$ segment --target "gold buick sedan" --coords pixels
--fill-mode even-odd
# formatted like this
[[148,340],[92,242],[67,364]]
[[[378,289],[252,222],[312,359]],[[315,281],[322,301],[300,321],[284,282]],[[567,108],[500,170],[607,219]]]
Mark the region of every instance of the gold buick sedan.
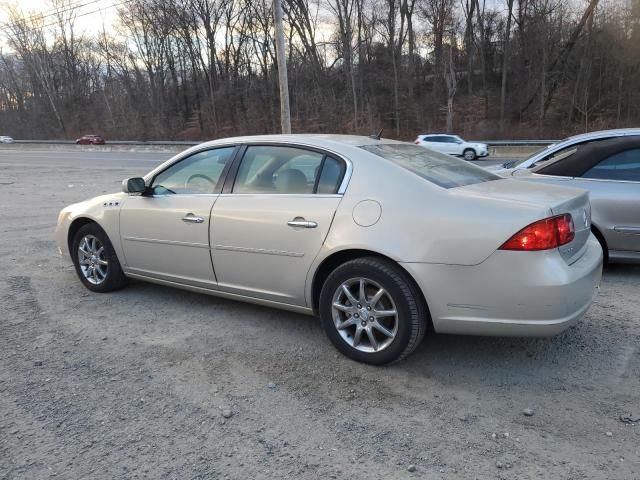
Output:
[[68,206],[59,213],[56,235],[60,251],[69,255],[83,284],[93,292],[108,292],[124,287],[131,278],[319,316],[330,341],[343,353],[358,361],[380,365],[405,358],[419,345],[430,323],[436,332],[464,334],[541,336],[559,333],[581,318],[589,307],[601,277],[602,249],[591,233],[589,197],[585,191],[503,178],[459,159],[411,144],[378,138],[340,135],[271,135],[223,139],[201,144],[175,156],[143,177],[124,180],[123,191]]

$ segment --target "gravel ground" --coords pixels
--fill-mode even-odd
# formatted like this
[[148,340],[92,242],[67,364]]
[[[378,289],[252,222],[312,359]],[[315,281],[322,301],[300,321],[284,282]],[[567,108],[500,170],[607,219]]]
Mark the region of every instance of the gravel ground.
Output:
[[161,158],[156,154],[97,154],[85,160],[79,154],[32,155],[13,152],[0,157],[0,479],[159,478],[175,479],[244,478],[389,478],[464,479],[471,478],[640,479],[640,424],[623,423],[620,415],[640,415],[640,266],[610,266],[605,272],[599,297],[580,324],[551,339],[504,339],[431,335],[407,361],[380,369],[357,364],[336,353],[314,318],[136,282],[123,291],[104,295],[90,293],[77,280],[69,259],[58,257],[52,235],[57,213],[66,204],[118,188],[122,178],[147,172]]

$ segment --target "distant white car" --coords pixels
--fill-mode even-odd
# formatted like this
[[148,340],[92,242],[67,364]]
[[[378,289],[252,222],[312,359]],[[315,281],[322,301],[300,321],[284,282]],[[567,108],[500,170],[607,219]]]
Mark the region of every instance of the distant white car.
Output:
[[470,161],[480,157],[484,157],[488,156],[488,149],[486,144],[478,143],[473,143],[467,142],[457,135],[437,134],[420,134],[413,143],[439,152],[457,156],[461,156],[466,160]]
[[0,143],[14,143],[14,139],[12,137],[6,136],[0,136]]

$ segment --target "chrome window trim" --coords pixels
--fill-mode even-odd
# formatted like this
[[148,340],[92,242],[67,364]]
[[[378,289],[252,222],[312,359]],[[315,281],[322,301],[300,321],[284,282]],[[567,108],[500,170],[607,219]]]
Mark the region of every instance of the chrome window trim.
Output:
[[[171,159],[157,167],[143,177],[147,186],[149,187],[153,179],[158,175],[175,164],[193,155],[204,151],[222,148],[243,146],[256,146],[263,145],[268,146],[299,147],[321,152],[345,163],[345,172],[341,183],[335,195],[340,196],[344,195],[349,184],[353,171],[353,165],[352,161],[334,150],[300,142],[275,141],[273,142],[255,140],[257,141],[232,142],[228,142],[213,145],[209,144],[204,144],[181,152]],[[254,195],[274,195],[272,194],[251,194]],[[189,194],[174,194],[183,196]],[[198,194],[199,196],[212,194]],[[318,197],[318,194],[309,194]],[[278,194],[281,195],[293,195],[291,194]]]

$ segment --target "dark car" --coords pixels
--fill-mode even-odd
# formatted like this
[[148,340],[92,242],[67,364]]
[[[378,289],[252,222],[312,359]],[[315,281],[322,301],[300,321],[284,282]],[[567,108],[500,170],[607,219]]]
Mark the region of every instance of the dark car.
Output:
[[[514,178],[539,181],[558,185],[574,187],[589,191],[592,212],[591,229],[603,248],[606,259],[616,262],[640,263],[640,218],[638,204],[640,197],[640,135],[634,136],[627,135],[604,139],[598,139],[571,145],[539,159],[533,168],[514,169]],[[590,222],[586,213],[582,219],[586,225]]]
[[80,138],[76,140],[76,144],[85,145],[104,145],[105,143],[104,139],[99,135],[89,134],[85,135]]

